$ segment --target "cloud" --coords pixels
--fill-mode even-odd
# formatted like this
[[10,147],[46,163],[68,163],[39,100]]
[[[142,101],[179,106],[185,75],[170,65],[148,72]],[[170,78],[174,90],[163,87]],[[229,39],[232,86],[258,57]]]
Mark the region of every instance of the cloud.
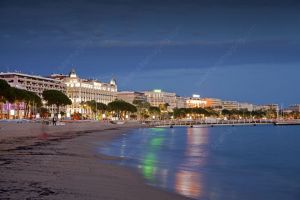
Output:
[[159,78],[170,77],[172,78],[182,76],[188,77],[189,76],[198,76],[205,73],[206,69],[200,68],[180,67],[182,68],[171,68],[152,70],[147,70],[142,73],[139,73],[134,76],[137,77],[141,79],[146,78],[154,78],[152,77]]
[[132,41],[124,40],[102,40],[94,43],[92,44],[97,46],[104,47],[146,47],[165,46],[186,46],[193,45],[197,46],[208,45],[216,45],[221,44],[217,42],[199,41],[181,41],[161,40],[150,41],[142,40],[138,41],[130,40]]
[[[107,39],[102,40],[98,40],[94,41],[91,45],[95,47],[155,47],[159,46],[168,47],[193,46],[214,47],[224,47],[232,45],[236,43],[236,40],[203,40],[168,40],[170,39],[163,40],[121,40]],[[278,47],[282,47],[292,45],[300,45],[297,41],[291,41],[287,39],[276,39],[269,38],[271,39],[259,40],[253,40],[247,39],[243,41],[243,44],[252,47],[274,47],[272,48]]]

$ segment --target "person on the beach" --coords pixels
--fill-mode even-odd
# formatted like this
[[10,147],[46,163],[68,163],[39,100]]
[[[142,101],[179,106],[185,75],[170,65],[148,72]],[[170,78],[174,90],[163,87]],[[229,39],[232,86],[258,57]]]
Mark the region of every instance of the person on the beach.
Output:
[[53,125],[56,126],[56,122],[57,120],[55,116],[53,118]]

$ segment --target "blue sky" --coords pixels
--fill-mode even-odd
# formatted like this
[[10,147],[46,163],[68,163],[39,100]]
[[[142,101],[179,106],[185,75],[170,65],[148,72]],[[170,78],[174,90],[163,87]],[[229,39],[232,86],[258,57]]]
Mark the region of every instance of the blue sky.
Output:
[[90,0],[86,1],[80,0],[69,1],[1,0],[0,5],[0,71],[8,71],[19,70],[24,72],[45,75],[53,73],[68,73],[74,65],[80,76],[108,81],[113,74],[117,78],[120,90],[143,90],[157,88],[173,91],[184,96],[189,96],[194,93],[206,96],[258,103],[278,103],[283,104],[300,103],[300,93],[297,92],[298,74],[300,74],[300,2],[291,0],[255,0],[251,1],[225,0],[176,1],[111,0],[103,1]]

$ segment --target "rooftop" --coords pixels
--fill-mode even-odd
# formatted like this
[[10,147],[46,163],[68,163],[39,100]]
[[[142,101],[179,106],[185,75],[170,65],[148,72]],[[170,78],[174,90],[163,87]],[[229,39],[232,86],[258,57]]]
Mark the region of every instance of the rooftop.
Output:
[[22,76],[32,78],[46,80],[60,82],[62,81],[56,79],[44,77],[44,76],[35,75],[31,75],[18,72],[0,72],[0,76],[5,75],[9,75]]

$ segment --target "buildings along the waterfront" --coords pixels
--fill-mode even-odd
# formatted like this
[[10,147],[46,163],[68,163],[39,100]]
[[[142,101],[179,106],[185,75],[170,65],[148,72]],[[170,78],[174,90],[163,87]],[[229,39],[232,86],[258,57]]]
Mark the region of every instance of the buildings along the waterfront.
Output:
[[206,107],[207,102],[201,98],[200,99],[200,95],[198,95],[194,94],[192,97],[186,98],[186,107],[189,108],[202,108]]
[[[110,83],[105,83],[95,80],[79,78],[74,70],[72,70],[69,75],[56,74],[46,77],[15,72],[0,73],[0,78],[8,82],[10,86],[29,91],[34,92],[42,98],[42,94],[44,90],[58,90],[66,94],[72,101],[72,105],[66,107],[66,109],[62,108],[61,109],[66,112],[68,116],[76,112],[80,113],[85,114],[86,110],[83,104],[85,102],[94,100],[101,103],[108,104],[116,99],[117,89],[117,85],[115,79],[111,79]],[[7,103],[7,105],[1,107],[3,113],[8,112],[8,110],[12,111],[15,105]],[[52,114],[55,110],[55,108],[52,106],[48,108]],[[45,108],[47,106],[43,100]]]
[[169,110],[167,111],[172,111],[173,109],[177,107],[177,103],[176,99],[177,99],[176,93],[171,92],[167,92],[163,91],[160,89],[155,89],[151,91],[145,91],[144,93],[147,98],[147,100],[150,104],[152,106],[159,107],[166,104],[168,105],[167,109]]
[[[278,104],[256,105],[249,103],[243,103],[236,101],[226,101],[216,98],[201,98],[200,95],[194,95],[191,97],[182,97],[173,92],[169,92],[158,89],[143,92],[133,91],[123,91],[119,92],[115,78],[108,83],[102,82],[92,79],[87,79],[79,77],[73,69],[68,75],[58,74],[53,74],[49,77],[45,77],[36,75],[31,75],[18,72],[12,72],[0,73],[0,79],[6,80],[11,85],[9,86],[34,92],[41,97],[44,90],[59,90],[66,94],[72,100],[72,105],[62,108],[66,113],[68,117],[74,113],[80,113],[86,116],[91,115],[91,110],[86,108],[86,102],[93,100],[100,103],[108,104],[116,99],[120,99],[132,104],[136,100],[145,102],[145,101],[149,102],[151,106],[159,107],[165,111],[172,112],[176,108],[212,108],[218,111],[223,109],[230,110],[242,110],[255,111],[260,110],[265,111],[274,110],[278,112],[280,109]],[[285,111],[288,112],[300,112],[300,104],[296,104],[288,107]],[[2,108],[2,113],[14,108],[13,104],[6,103]],[[52,114],[55,110],[52,105],[49,109]],[[44,100],[44,107],[47,107]],[[22,108],[22,103],[18,106]]]
[[76,112],[78,113],[87,114],[88,110],[84,108],[84,102],[95,100],[97,102],[107,104],[115,100],[117,95],[117,86],[115,78],[111,80],[110,83],[106,83],[91,79],[87,79],[81,78],[77,75],[74,69],[67,76],[54,74],[50,77],[56,78],[62,80],[66,87],[66,94],[71,100],[73,105],[67,106],[67,113],[72,114]]
[[62,80],[58,80],[41,76],[25,74],[23,73],[12,72],[9,72],[5,73],[0,73],[0,79],[6,80],[10,85],[11,87],[15,87],[20,89],[24,89],[28,91],[34,92],[41,97],[44,90],[58,90],[64,92],[66,91],[66,86],[63,82]]
[[[16,72],[7,72],[5,73],[1,72],[0,75],[0,79],[5,80],[12,87],[25,90],[30,91],[35,93],[42,98],[42,95],[43,91],[48,90],[58,90],[64,93],[66,92],[66,86],[63,82],[63,81],[36,75],[32,75]],[[20,118],[24,118],[25,112],[25,107],[24,102],[19,102],[17,105],[13,103],[10,103],[6,102],[1,108],[1,114],[8,117],[9,118],[14,118],[15,114],[15,110],[18,110],[18,115]],[[53,111],[57,108],[54,106],[52,106],[47,108],[51,111],[49,112],[55,112]],[[44,107],[48,107],[47,106],[43,100]],[[36,113],[38,111],[34,108],[33,108]]]
[[117,99],[123,100],[129,103],[134,104],[132,103],[136,100],[137,101],[146,102],[147,100],[147,98],[143,92],[131,91],[122,91],[117,93]]
[[291,111],[292,112],[300,112],[300,104],[292,104],[294,105],[290,105],[287,109]]
[[236,101],[223,101],[222,104],[222,108],[228,110],[238,110],[239,108],[239,103]]

